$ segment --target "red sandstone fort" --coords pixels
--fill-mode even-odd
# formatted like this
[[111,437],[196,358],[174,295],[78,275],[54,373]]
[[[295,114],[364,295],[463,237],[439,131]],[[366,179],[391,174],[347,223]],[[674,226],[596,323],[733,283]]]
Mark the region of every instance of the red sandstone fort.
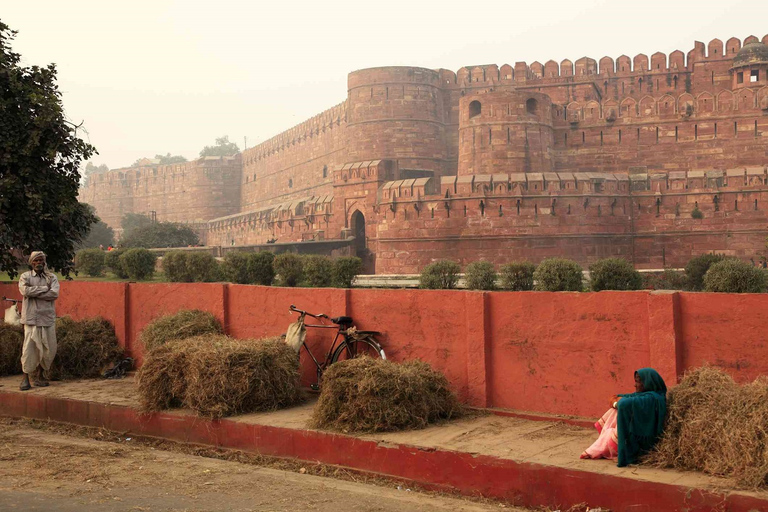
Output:
[[449,258],[464,263],[482,259],[497,263],[562,255],[585,264],[607,256],[625,257],[641,269],[683,265],[691,256],[713,250],[749,259],[765,252],[768,217],[768,37],[697,43],[691,51],[628,57],[555,61],[466,67],[457,72],[407,67],[372,68],[349,73],[346,101],[232,158],[203,158],[186,163],[118,169],[93,176],[80,194],[110,226],[118,227],[123,214],[155,212],[159,220],[195,223],[209,246],[258,246],[276,238],[275,248],[313,252],[356,253],[364,257],[368,270],[378,273],[413,273],[436,258]]

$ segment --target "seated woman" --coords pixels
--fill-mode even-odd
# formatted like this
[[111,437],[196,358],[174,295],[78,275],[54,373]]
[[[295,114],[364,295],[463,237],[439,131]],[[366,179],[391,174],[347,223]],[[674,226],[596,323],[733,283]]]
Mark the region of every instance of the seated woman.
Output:
[[666,416],[666,386],[661,376],[653,368],[642,368],[634,373],[636,393],[615,396],[612,402],[612,406],[595,425],[599,433],[598,439],[580,455],[582,459],[615,459],[618,455],[618,466],[623,467],[637,462],[638,458],[652,449],[663,429]]

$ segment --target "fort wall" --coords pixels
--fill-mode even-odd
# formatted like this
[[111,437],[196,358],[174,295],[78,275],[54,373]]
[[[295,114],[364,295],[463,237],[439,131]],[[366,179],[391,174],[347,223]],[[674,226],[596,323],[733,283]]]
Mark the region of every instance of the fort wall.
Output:
[[[208,243],[228,246],[355,237],[358,252],[370,255],[378,272],[415,272],[434,259],[450,255],[464,262],[485,258],[498,263],[517,258],[572,257],[585,264],[604,256],[624,256],[640,267],[678,265],[695,253],[714,250],[751,258],[763,250],[768,154],[768,47],[754,36],[695,43],[691,51],[630,56],[464,67],[457,71],[388,66],[350,72],[346,98],[342,103],[244,152],[237,184],[214,182],[211,195],[203,192],[207,182],[191,183],[193,201],[172,184],[149,175],[144,186],[120,188],[126,170],[110,171],[82,194],[109,223],[127,211],[157,211],[158,220],[208,219]],[[227,203],[213,207],[214,197],[227,197]],[[703,220],[690,217],[694,207],[704,214]]]

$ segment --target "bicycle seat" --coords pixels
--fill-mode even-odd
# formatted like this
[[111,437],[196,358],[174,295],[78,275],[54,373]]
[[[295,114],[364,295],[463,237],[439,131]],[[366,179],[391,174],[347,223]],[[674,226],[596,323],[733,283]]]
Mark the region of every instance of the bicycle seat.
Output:
[[352,317],[346,316],[340,316],[331,319],[331,322],[341,325],[351,325],[353,321]]

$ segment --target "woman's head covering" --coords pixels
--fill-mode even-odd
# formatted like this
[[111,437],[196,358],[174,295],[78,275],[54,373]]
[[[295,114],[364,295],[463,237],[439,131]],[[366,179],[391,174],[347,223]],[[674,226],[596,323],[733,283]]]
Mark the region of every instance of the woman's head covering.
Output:
[[635,372],[643,384],[644,392],[621,395],[621,399],[618,403],[618,445],[619,449],[618,464],[621,467],[637,462],[638,458],[652,449],[662,432],[664,427],[666,416],[666,384],[657,371],[651,368],[642,368]]
[[666,393],[667,388],[663,379],[655,369],[651,368],[641,368],[634,373],[639,376],[643,385],[644,391],[649,392],[651,391],[656,392]]

